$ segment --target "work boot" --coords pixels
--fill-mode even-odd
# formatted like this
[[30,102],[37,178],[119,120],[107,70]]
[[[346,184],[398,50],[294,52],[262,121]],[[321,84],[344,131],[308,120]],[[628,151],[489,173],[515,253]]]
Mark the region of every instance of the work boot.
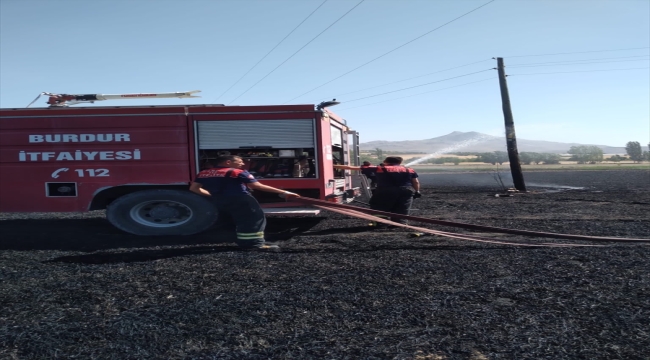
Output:
[[273,245],[266,244],[259,246],[246,249],[247,250],[251,251],[270,252],[277,252],[281,250],[281,248],[277,245]]
[[367,225],[373,229],[387,229],[388,227],[388,225],[386,224],[374,221],[372,221]]
[[426,233],[417,232],[413,232],[408,234],[408,236],[411,238],[426,236],[427,235]]

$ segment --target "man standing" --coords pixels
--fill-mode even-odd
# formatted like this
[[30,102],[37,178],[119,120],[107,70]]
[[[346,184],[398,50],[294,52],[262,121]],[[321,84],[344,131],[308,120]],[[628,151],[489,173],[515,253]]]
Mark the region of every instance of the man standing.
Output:
[[[413,199],[421,197],[418,175],[413,169],[401,166],[403,159],[400,157],[387,157],[381,165],[366,167],[367,171],[375,170],[377,186],[370,200],[370,205],[371,209],[399,214],[408,215]],[[364,167],[359,167],[343,165],[334,165],[335,168],[353,170],[362,170]],[[407,220],[391,218],[391,220],[399,223],[406,224]]]
[[249,188],[262,191],[280,194],[281,197],[299,197],[300,195],[259,183],[248,171],[240,169],[245,164],[240,156],[226,155],[217,158],[215,162],[216,166],[212,168],[200,171],[190,186],[190,191],[203,196],[208,196],[218,209],[220,214],[231,216],[236,225],[237,243],[241,248],[255,250],[279,250],[278,245],[265,245],[264,232],[266,224],[265,214],[258,202],[249,192]]

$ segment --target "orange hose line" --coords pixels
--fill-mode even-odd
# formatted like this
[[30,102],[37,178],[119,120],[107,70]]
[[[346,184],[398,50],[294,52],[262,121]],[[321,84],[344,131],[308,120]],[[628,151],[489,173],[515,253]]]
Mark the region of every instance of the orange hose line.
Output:
[[[381,215],[393,218],[453,227],[482,231],[538,237],[545,237],[561,239],[589,241],[620,242],[650,243],[650,239],[636,238],[625,238],[564,234],[545,232],[540,232],[524,230],[510,229],[480,225],[476,225],[432,219],[407,215],[395,214],[387,212],[331,202],[309,198],[301,197],[290,199],[293,201],[311,205],[333,211],[333,209],[343,209],[351,212],[346,215],[359,217],[359,214],[352,215],[352,211],[363,214],[376,215]],[[380,221],[373,217],[372,221]],[[398,223],[391,223],[392,226]],[[443,231],[438,233],[442,235]],[[449,235],[454,233],[445,233]]]
[[505,245],[535,247],[601,247],[605,245],[570,244],[556,244],[550,243],[536,244],[532,244],[524,242],[518,242],[512,241],[508,242],[504,241],[499,241],[480,237],[473,235],[460,234],[435,230],[402,224],[363,213],[352,210],[343,210],[332,207],[328,207],[319,205],[314,205],[318,208],[346,215],[369,220],[402,227],[434,235],[442,236],[457,239],[475,242]]

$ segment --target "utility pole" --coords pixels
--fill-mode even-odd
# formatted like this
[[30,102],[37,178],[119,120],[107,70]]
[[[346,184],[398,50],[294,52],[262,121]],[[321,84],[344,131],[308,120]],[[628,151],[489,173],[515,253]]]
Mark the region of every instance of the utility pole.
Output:
[[515,188],[519,191],[525,192],[526,189],[520,163],[519,158],[516,140],[514,122],[510,102],[505,73],[503,58],[497,57],[497,65],[504,117],[506,133],[507,147],[508,154],[512,177]]

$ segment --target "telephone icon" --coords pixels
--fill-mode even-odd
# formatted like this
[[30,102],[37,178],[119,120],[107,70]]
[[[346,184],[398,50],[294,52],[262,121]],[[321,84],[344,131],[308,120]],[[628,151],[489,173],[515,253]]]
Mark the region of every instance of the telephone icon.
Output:
[[69,168],[61,168],[56,170],[51,174],[52,179],[53,178],[58,178],[59,176],[58,174],[61,172],[65,172],[69,170]]

